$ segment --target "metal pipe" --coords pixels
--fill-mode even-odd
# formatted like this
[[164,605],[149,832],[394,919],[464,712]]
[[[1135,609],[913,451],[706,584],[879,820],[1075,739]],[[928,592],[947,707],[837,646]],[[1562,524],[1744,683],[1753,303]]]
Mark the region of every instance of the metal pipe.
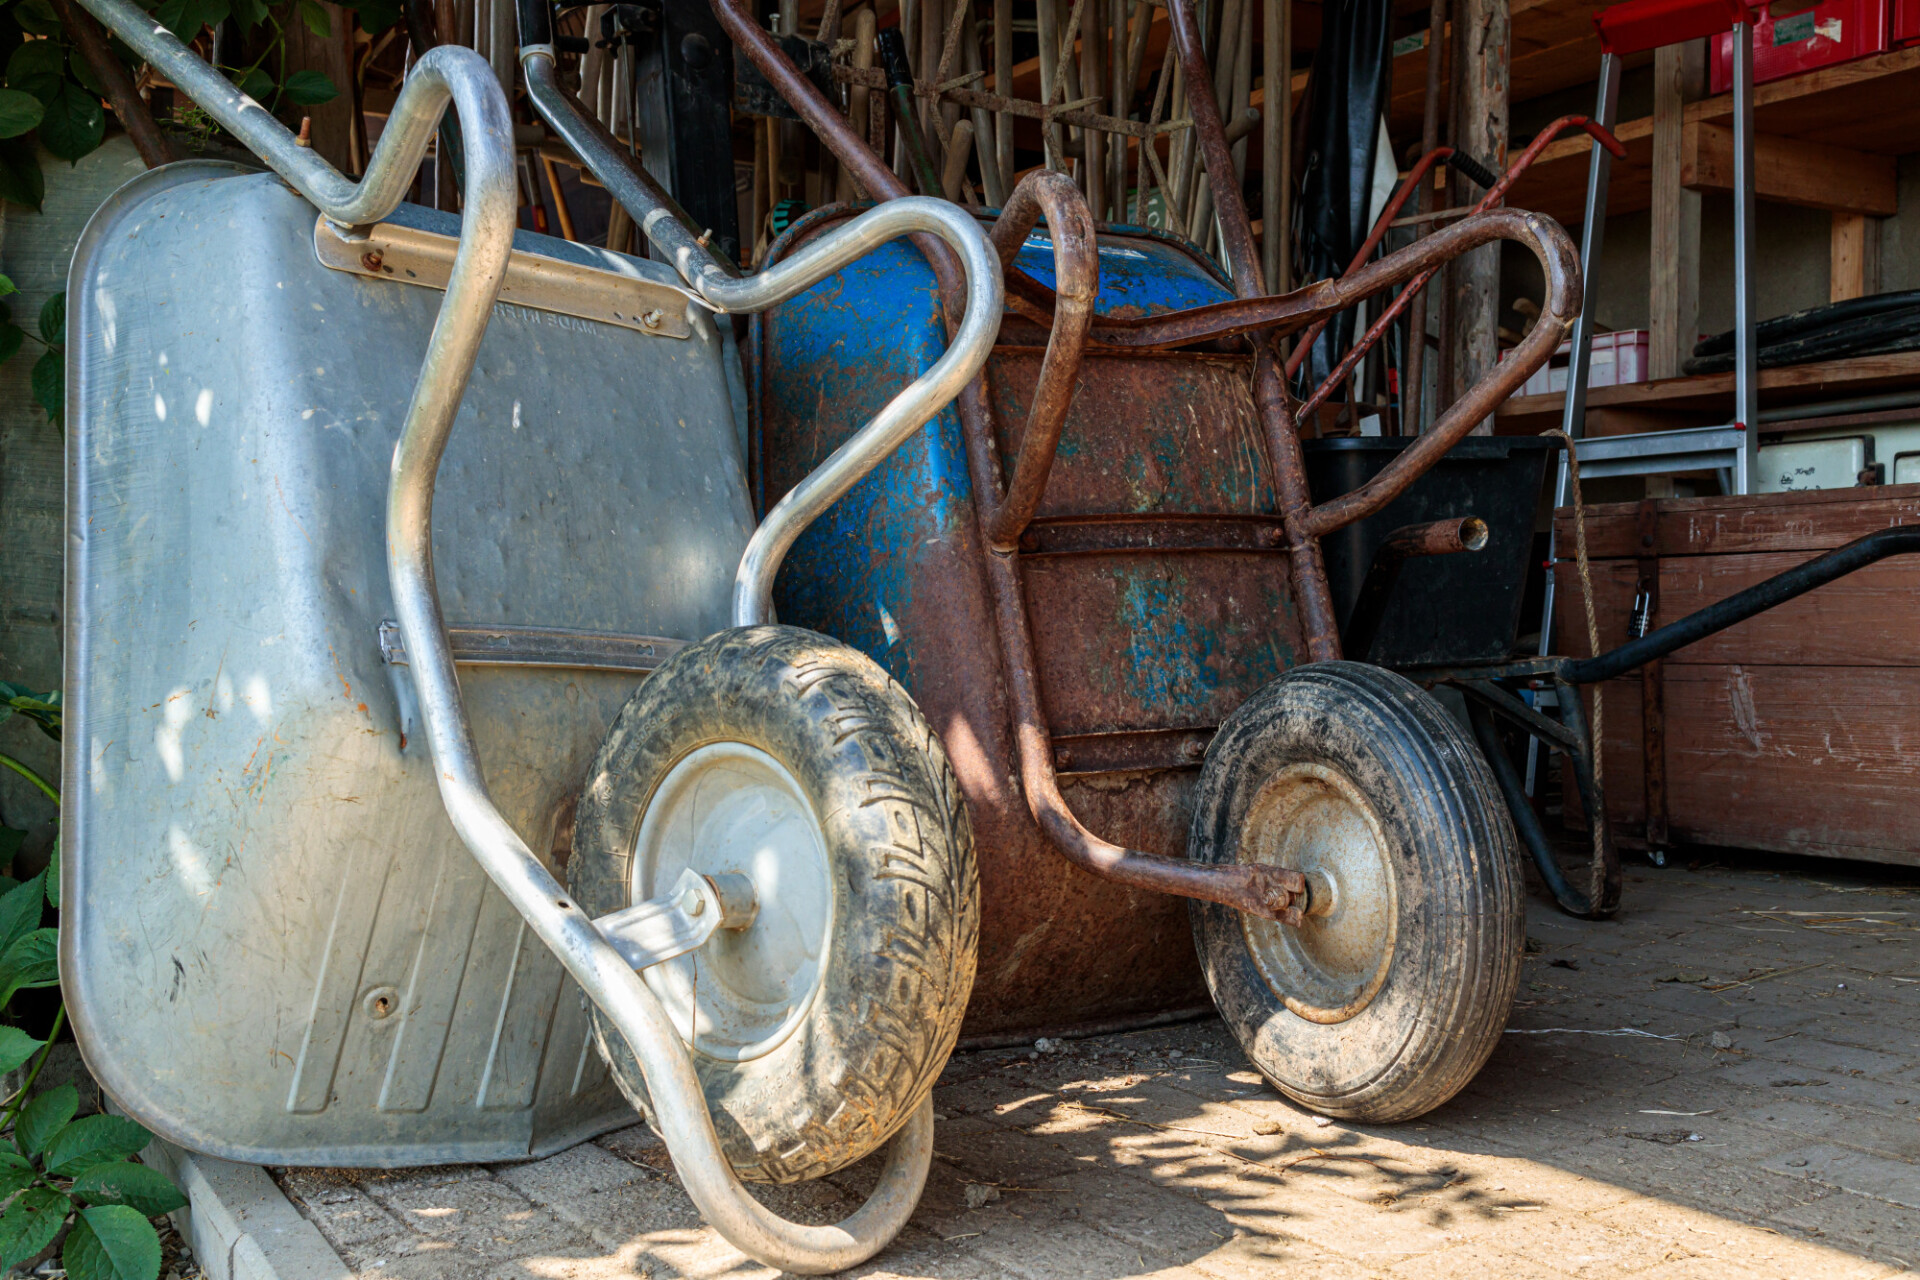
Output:
[[1487,523],[1476,517],[1464,517],[1406,526],[1394,531],[1377,547],[1341,637],[1344,653],[1355,660],[1366,662],[1403,565],[1408,559],[1480,551],[1486,546],[1489,535]]
[[1760,424],[1783,423],[1815,418],[1920,406],[1920,391],[1909,390],[1816,403],[1772,408],[1759,411],[1757,419]]
[[1757,465],[1759,372],[1756,327],[1756,269],[1753,238],[1756,219],[1753,50],[1753,24],[1743,9],[1743,20],[1734,24],[1731,34],[1733,60],[1735,249],[1734,277],[1735,353],[1735,423],[1745,428],[1745,443],[1735,470],[1735,493],[1749,493]]
[[1206,55],[1187,0],[1166,0],[1172,35],[1186,76],[1190,111],[1220,223],[1222,243],[1236,293],[1243,298],[1265,294],[1264,278],[1243,195],[1234,176],[1235,172]]
[[1615,678],[1654,659],[1659,658],[1886,557],[1920,551],[1920,527],[1895,527],[1872,533],[1739,592],[1605,654],[1564,663],[1560,673],[1570,683],[1589,684]]
[[1003,288],[1000,261],[974,219],[957,206],[938,199],[905,197],[877,205],[833,237],[817,240],[758,276],[732,282],[719,294],[733,310],[758,311],[773,306],[892,239],[915,232],[932,232],[962,259],[968,288],[965,314],[947,348],[936,362],[773,506],[749,542],[737,572],[733,607],[736,626],[772,620],[772,583],[786,552],[809,523],[974,381],[990,354],[1001,323]]
[[1014,551],[1042,496],[1070,403],[1100,285],[1094,218],[1069,177],[1056,171],[1039,170],[1020,183],[994,227],[991,238],[1003,268],[1009,266],[1043,212],[1054,249],[1057,306],[1011,480],[1005,494],[982,526],[988,546],[1000,554]]

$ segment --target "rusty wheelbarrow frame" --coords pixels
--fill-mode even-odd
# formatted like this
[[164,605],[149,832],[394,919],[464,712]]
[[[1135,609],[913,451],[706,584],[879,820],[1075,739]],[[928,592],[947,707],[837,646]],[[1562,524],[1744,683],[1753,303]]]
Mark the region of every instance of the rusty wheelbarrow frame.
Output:
[[[1320,549],[1320,537],[1380,511],[1486,418],[1547,360],[1580,310],[1581,286],[1574,246],[1559,225],[1531,213],[1489,207],[1378,261],[1283,295],[1266,295],[1245,201],[1236,183],[1218,183],[1216,199],[1236,300],[1134,319],[1094,315],[1098,281],[1096,227],[1075,185],[1062,173],[1030,173],[1012,192],[991,234],[1003,266],[1009,309],[1049,330],[1045,355],[1010,475],[1001,466],[991,402],[980,376],[957,399],[983,550],[982,556],[1014,722],[1021,783],[1034,820],[1063,857],[1092,874],[1123,885],[1221,904],[1263,918],[1298,925],[1306,905],[1306,881],[1296,871],[1258,864],[1205,865],[1116,845],[1087,830],[1061,796],[1046,713],[1042,702],[1020,562],[1021,542],[1044,492],[1083,356],[1090,350],[1157,352],[1240,340],[1254,352],[1253,391],[1309,661],[1334,661],[1342,657],[1338,625]],[[1500,239],[1524,244],[1540,260],[1548,287],[1541,320],[1512,353],[1445,412],[1434,427],[1361,488],[1317,506],[1311,501],[1297,421],[1323,401],[1436,269],[1452,259]],[[737,0],[711,0],[726,32],[867,192],[884,202],[911,194]],[[1405,284],[1409,287],[1298,410],[1288,396],[1280,339],[1312,329],[1369,297]],[[1234,172],[1209,73],[1187,0],[1167,0],[1207,171]],[[1014,267],[1014,256],[1043,215],[1052,242],[1058,287],[1051,289]],[[957,317],[954,262],[942,245],[917,241],[937,274],[949,327]],[[1500,186],[1481,203],[1490,207],[1505,190]]]

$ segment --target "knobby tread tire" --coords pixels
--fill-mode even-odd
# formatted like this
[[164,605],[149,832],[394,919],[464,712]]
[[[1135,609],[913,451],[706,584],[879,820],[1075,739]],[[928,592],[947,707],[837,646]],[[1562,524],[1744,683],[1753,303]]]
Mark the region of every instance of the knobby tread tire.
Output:
[[1316,763],[1341,772],[1373,806],[1386,842],[1398,899],[1398,922],[1390,971],[1371,1003],[1347,1021],[1322,1025],[1293,1014],[1255,965],[1238,912],[1211,903],[1191,904],[1201,963],[1216,1002],[1252,1061],[1282,1093],[1327,1115],[1379,1123],[1410,1119],[1443,1104],[1474,1078],[1500,1040],[1517,989],[1524,941],[1524,891],[1516,836],[1491,770],[1465,731],[1435,698],[1395,672],[1343,660],[1305,665],[1274,681],[1235,712],[1212,742],[1195,796],[1189,855],[1197,861],[1238,862],[1240,825],[1265,778],[1294,763]]
[[[742,742],[770,754],[789,770],[813,804],[826,847],[834,904],[821,991],[794,1034],[763,1058],[738,1063],[693,1054],[724,1151],[741,1178],[783,1184],[824,1176],[877,1150],[924,1101],[954,1047],[974,977],[979,933],[978,876],[967,809],[940,740],[902,687],[871,659],[825,636],[789,626],[758,626],[725,631],[682,650],[644,682],[609,731],[583,789],[569,874],[579,905],[595,916],[631,905],[631,864],[642,818],[659,783],[687,754],[715,742]],[[594,1034],[622,1090],[650,1122],[653,1118],[642,1074],[631,1050],[595,1008]]]

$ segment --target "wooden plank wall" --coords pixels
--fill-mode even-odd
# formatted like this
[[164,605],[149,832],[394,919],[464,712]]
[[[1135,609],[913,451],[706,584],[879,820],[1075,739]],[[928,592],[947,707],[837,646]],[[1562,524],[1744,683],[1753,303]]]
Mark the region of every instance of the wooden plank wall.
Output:
[[[1674,841],[1920,864],[1920,557],[1888,559],[1675,653],[1663,665],[1668,818]],[[1920,523],[1920,485],[1745,497],[1665,500],[1655,504],[1660,606],[1653,623],[1660,626],[1858,536],[1894,525]],[[1587,530],[1601,648],[1625,642],[1642,552],[1638,503],[1589,508]],[[1610,818],[1626,844],[1645,831],[1640,680],[1637,674],[1605,685],[1604,781]],[[1578,575],[1571,555],[1557,565],[1556,649],[1582,656],[1588,651]],[[1556,520],[1561,547],[1573,547],[1571,512],[1562,510]]]

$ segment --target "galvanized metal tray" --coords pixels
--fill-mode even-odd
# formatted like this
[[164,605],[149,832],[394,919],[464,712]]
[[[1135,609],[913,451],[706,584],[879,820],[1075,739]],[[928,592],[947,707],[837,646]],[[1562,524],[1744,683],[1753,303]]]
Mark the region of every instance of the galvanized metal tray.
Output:
[[[391,457],[441,297],[430,278],[402,283],[366,257],[381,247],[428,266],[458,231],[454,217],[405,206],[378,227],[317,238],[370,247],[330,268],[317,256],[315,209],[273,176],[201,161],[149,172],[113,196],[89,225],[71,270],[70,311],[63,975],[86,1062],[126,1111],[173,1142],[231,1160],[389,1166],[534,1156],[634,1119],[590,1043],[584,999],[454,836],[422,741],[407,742],[405,656],[380,641],[390,608],[382,519]],[[439,477],[434,558],[447,619],[475,639],[460,674],[489,781],[505,815],[559,871],[568,856],[573,802],[607,724],[654,661],[726,625],[734,571],[753,527],[742,458],[744,396],[729,328],[687,297],[666,267],[523,233],[487,334]]]

